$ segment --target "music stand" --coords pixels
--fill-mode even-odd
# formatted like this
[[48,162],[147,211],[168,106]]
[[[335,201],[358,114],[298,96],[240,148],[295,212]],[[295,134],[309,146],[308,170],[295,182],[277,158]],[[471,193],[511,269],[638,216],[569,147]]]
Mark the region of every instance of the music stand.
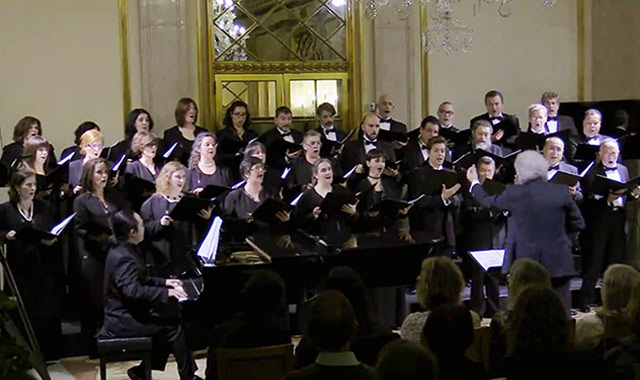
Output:
[[25,347],[29,352],[29,362],[37,372],[43,380],[51,380],[41,351],[32,326],[27,316],[23,301],[5,255],[5,245],[0,245],[0,268],[6,278],[6,282],[11,293],[15,298],[17,305],[17,309],[22,325],[27,336],[28,341],[24,339],[16,323],[11,319],[5,321],[2,327],[7,333],[15,339],[17,344]]

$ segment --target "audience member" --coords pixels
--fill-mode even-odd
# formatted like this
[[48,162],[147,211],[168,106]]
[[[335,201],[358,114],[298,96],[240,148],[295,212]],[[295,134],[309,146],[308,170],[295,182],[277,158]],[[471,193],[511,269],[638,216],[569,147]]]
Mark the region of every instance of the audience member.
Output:
[[436,380],[438,371],[435,359],[431,353],[424,347],[418,344],[404,340],[399,340],[389,344],[383,348],[380,354],[380,358],[376,367],[375,380]]
[[341,380],[368,380],[374,378],[374,368],[359,362],[354,354],[350,349],[350,343],[357,330],[357,321],[353,309],[344,295],[337,291],[329,290],[319,295],[310,305],[307,317],[307,331],[309,336],[318,348],[319,353],[315,363],[294,372],[285,377],[285,380],[318,380],[322,379]]
[[[351,268],[346,266],[334,267],[329,273],[326,282],[326,290],[338,290],[348,299],[353,308],[358,325],[357,331],[351,342],[351,348],[360,362],[374,366],[379,352],[386,344],[399,338],[397,334],[393,333],[389,327],[385,326],[374,312],[365,285],[357,272]],[[312,364],[318,353],[309,336],[305,335],[296,348],[296,369]]]
[[[621,380],[630,380],[634,379],[634,373],[633,364],[638,365],[640,362],[640,284],[637,284],[629,300],[625,313],[630,323],[631,334],[619,340],[620,345],[612,349],[605,354],[605,361],[608,370],[607,373],[614,376],[610,379]],[[635,377],[637,380],[637,373]]]
[[[401,338],[418,343],[422,341],[422,330],[431,310],[438,306],[445,305],[453,306],[461,303],[460,295],[464,286],[464,282],[462,274],[457,265],[450,259],[446,257],[432,257],[425,259],[422,263],[421,272],[417,279],[416,288],[416,293],[419,304],[423,307],[425,311],[411,313],[407,316],[402,325],[400,332]],[[480,322],[480,317],[475,313],[471,311],[470,312],[474,327],[479,326]]]

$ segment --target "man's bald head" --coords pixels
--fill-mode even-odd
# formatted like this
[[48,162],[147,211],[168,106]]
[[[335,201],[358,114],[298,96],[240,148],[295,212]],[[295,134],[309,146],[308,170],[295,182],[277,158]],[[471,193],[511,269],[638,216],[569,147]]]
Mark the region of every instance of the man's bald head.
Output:
[[395,107],[395,104],[391,98],[388,94],[382,94],[378,99],[377,104],[377,108],[379,113],[381,117],[386,118],[390,117],[392,112]]
[[375,113],[370,112],[365,114],[362,120],[361,124],[361,128],[364,136],[370,140],[376,140],[378,136],[380,127],[380,120]]

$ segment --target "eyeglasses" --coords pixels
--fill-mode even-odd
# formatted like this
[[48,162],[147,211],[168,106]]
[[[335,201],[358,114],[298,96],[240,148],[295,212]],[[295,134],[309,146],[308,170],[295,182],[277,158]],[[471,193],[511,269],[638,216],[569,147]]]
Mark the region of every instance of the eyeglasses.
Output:
[[102,150],[103,146],[103,144],[101,143],[97,143],[96,142],[88,144],[88,147],[94,150]]
[[250,170],[258,172],[265,172],[266,170],[267,169],[263,166],[253,166]]

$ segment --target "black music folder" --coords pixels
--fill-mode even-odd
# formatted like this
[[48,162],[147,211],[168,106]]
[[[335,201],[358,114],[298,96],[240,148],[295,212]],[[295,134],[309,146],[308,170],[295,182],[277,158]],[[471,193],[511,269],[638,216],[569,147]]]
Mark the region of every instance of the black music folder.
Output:
[[207,209],[213,206],[213,202],[209,199],[195,196],[189,194],[185,194],[174,208],[169,215],[172,219],[189,222],[197,222],[203,219],[198,214],[200,210]]
[[502,193],[506,188],[506,185],[498,181],[491,179],[488,179],[488,178],[483,181],[482,186],[486,193],[491,196],[498,195]]
[[293,210],[293,206],[289,204],[274,198],[269,198],[264,201],[252,214],[253,219],[267,223],[271,225],[280,223],[276,216],[276,213],[281,212],[290,212]]
[[549,181],[550,183],[567,185],[572,187],[576,185],[582,178],[579,174],[573,174],[561,171],[557,171],[554,175]]
[[592,185],[593,193],[605,196],[612,192],[617,192],[621,190],[631,191],[635,188],[640,184],[640,176],[631,179],[625,182],[616,181],[605,176],[600,174],[597,174]]
[[394,215],[398,213],[400,209],[406,208],[420,200],[426,195],[423,194],[418,197],[412,200],[407,201],[403,200],[393,199],[387,198],[382,200],[373,206],[371,207],[369,211],[379,211],[383,214],[388,215]]
[[496,167],[503,165],[513,164],[517,156],[522,150],[519,149],[506,155],[502,156],[487,151],[482,149],[477,149],[475,153],[476,162],[482,157],[487,156],[491,158],[495,161]]
[[442,186],[443,184],[446,188],[450,188],[458,184],[464,184],[466,180],[466,171],[455,172],[446,170],[430,170],[426,176],[423,189],[424,189],[423,193],[430,195],[437,194],[441,194]]
[[208,185],[199,193],[198,197],[209,199],[213,201],[219,198],[223,195],[230,191],[230,188],[224,186],[212,185]]
[[327,194],[320,205],[320,209],[326,214],[333,214],[337,213],[341,211],[343,205],[350,204],[354,204],[356,201],[356,197],[352,194],[346,191],[341,191],[337,192],[333,191],[328,193]]
[[144,194],[155,193],[156,188],[155,183],[134,175],[130,173],[125,173],[125,189],[128,194],[135,196],[141,196]]
[[342,140],[334,141],[330,140],[326,139],[326,138],[322,140],[321,155],[323,157],[327,157],[331,155],[331,152],[339,149],[348,141],[358,128],[353,128]]
[[469,129],[462,130],[456,131],[452,131],[444,128],[440,128],[439,132],[440,136],[444,137],[448,142],[448,146],[451,147],[466,145],[471,139],[471,130]]
[[378,138],[379,139],[390,143],[394,141],[397,141],[404,144],[408,142],[408,138],[406,134],[399,132],[387,130],[380,129],[379,131]]
[[564,141],[568,141],[572,130],[563,130],[554,133],[546,134],[536,134],[532,132],[523,133],[517,138],[516,143],[517,148],[524,150],[532,150],[541,151],[544,147],[545,143],[548,138],[557,137]]
[[76,212],[72,214],[61,221],[61,222],[54,226],[48,231],[44,231],[36,228],[29,224],[28,224],[17,232],[17,238],[23,240],[30,240],[34,241],[47,240],[52,240],[60,236],[61,234],[70,223],[75,216]]
[[283,139],[276,139],[271,145],[267,147],[270,156],[272,155],[276,157],[284,157],[287,153],[291,154],[292,153],[297,152],[302,150],[302,146],[298,144],[287,141]]

